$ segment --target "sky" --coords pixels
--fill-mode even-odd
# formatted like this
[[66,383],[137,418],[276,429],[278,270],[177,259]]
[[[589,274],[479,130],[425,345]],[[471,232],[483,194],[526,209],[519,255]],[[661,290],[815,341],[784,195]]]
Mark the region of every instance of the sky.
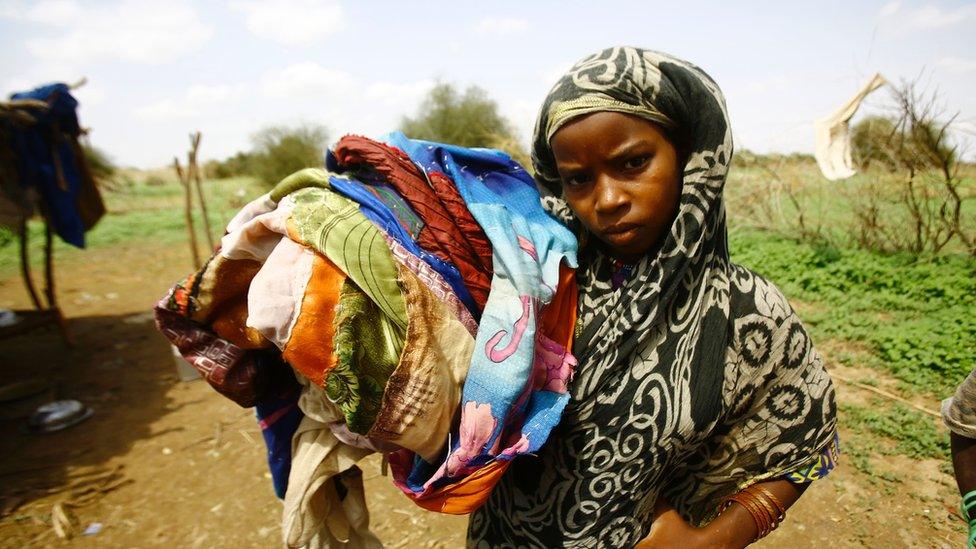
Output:
[[[484,88],[528,144],[539,105],[556,79],[578,58],[612,45],[633,45],[669,52],[699,65],[715,79],[726,94],[736,148],[765,152],[813,152],[813,121],[835,111],[877,71],[894,83],[917,78],[923,90],[938,93],[942,106],[958,114],[961,140],[976,135],[976,3],[903,1],[882,2],[761,2],[545,1],[525,2],[289,0],[167,1],[0,0],[0,92],[4,95],[54,81],[73,82],[85,76],[89,82],[76,91],[82,125],[91,128],[90,141],[120,165],[146,168],[165,165],[187,150],[189,132],[202,131],[201,159],[223,158],[250,147],[252,135],[267,125],[323,124],[334,140],[349,132],[377,136],[397,128],[403,115],[415,115],[426,92],[438,81]],[[884,88],[872,96],[859,114],[885,111],[889,98]]]

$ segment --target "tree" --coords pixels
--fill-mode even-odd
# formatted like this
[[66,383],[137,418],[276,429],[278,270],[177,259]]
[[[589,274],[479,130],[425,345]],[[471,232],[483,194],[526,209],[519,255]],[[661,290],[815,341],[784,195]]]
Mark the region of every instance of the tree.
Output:
[[886,116],[878,115],[872,115],[864,118],[855,124],[851,129],[851,144],[854,160],[862,170],[874,163],[878,163],[890,169],[896,168],[894,161],[890,153],[891,145],[895,132],[895,122]]
[[[935,120],[931,120],[927,112],[922,119],[909,117],[905,113],[906,106],[901,105],[898,120],[876,114],[866,117],[853,126],[851,132],[851,142],[854,159],[862,170],[873,164],[878,164],[892,171],[908,167],[915,169],[940,168],[942,159],[946,159],[951,163],[955,161],[955,153],[948,141],[948,136],[943,127]],[[896,100],[904,102],[906,90],[900,89],[895,92]]]
[[[475,86],[468,87],[461,95],[452,84],[440,83],[433,87],[424,100],[416,116],[402,118],[401,131],[411,138],[447,143],[467,147],[488,147],[512,149],[512,143],[519,149],[512,124],[499,114],[497,104],[489,98],[485,90]],[[505,150],[515,158],[519,152],[524,159],[525,155],[521,150]]]
[[305,124],[294,127],[278,126],[267,127],[251,137],[254,147],[249,160],[251,173],[264,183],[272,187],[288,175],[303,168],[321,166],[328,137],[327,129],[321,125]]

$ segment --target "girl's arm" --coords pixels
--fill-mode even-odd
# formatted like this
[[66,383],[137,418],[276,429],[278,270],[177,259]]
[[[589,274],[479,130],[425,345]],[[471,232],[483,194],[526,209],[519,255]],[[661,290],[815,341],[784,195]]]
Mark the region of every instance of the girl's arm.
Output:
[[[716,518],[704,527],[696,528],[687,524],[674,508],[661,498],[658,502],[653,523],[649,535],[636,546],[640,548],[669,547],[680,547],[684,549],[703,548],[739,548],[744,547],[755,541],[759,533],[758,527],[751,513],[741,504],[734,502],[729,506]],[[795,484],[786,480],[772,480],[756,484],[772,494],[786,510],[793,505],[809,484]]]

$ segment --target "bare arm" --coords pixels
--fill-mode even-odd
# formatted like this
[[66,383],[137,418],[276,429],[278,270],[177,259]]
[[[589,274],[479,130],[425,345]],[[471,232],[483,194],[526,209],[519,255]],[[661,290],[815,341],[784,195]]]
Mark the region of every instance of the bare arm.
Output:
[[[958,487],[961,495],[964,495],[971,491],[976,490],[976,440],[971,439],[950,431],[950,438],[953,468]],[[976,509],[974,509],[966,519],[968,519],[976,517]]]
[[[699,548],[739,548],[748,546],[758,536],[758,530],[752,515],[741,505],[734,503],[706,526],[699,528],[692,527],[685,522],[674,508],[662,499],[658,501],[654,522],[648,536],[637,545],[638,548],[646,548],[679,546],[686,549]],[[771,480],[759,484],[774,495],[786,509],[793,505],[809,484],[795,484],[785,480]]]

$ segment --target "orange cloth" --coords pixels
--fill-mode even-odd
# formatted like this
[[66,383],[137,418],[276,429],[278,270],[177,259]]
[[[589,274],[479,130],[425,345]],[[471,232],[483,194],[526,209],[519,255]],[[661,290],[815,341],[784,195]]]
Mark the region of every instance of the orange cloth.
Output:
[[334,347],[335,328],[334,322],[340,291],[347,276],[337,266],[324,256],[316,254],[313,262],[311,275],[302,300],[301,311],[291,332],[291,337],[283,350],[282,357],[298,372],[320,387],[324,385],[324,380],[337,363]]

